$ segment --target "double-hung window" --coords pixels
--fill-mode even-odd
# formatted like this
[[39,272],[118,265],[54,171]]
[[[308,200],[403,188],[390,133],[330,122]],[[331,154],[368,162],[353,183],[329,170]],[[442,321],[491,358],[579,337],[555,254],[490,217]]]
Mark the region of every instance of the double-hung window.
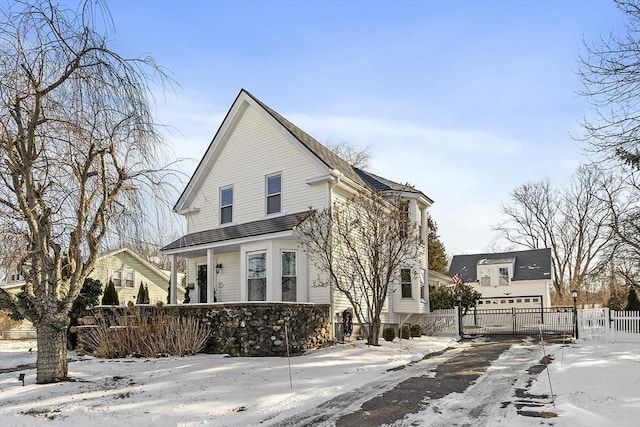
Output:
[[114,270],[111,274],[111,280],[115,287],[122,287],[135,288],[135,272],[130,270]]
[[411,270],[409,269],[401,269],[401,294],[402,298],[412,298],[412,291]]
[[112,274],[112,279],[111,279],[115,287],[122,287],[122,271],[120,270],[114,270]]
[[247,255],[247,267],[248,301],[266,301],[266,252],[258,252],[256,253],[251,253]]
[[222,224],[229,223],[233,221],[233,187],[226,187],[220,189],[220,223]]
[[134,280],[134,272],[132,271],[126,271],[125,274],[125,287],[132,288],[134,288],[135,285]]
[[400,204],[399,220],[400,224],[400,231],[399,229],[401,239],[405,239],[408,235],[409,223],[409,203],[406,201],[402,201]]
[[505,267],[500,267],[499,270],[499,284],[502,286],[508,286],[509,284],[509,269]]
[[284,251],[281,253],[282,265],[281,273],[282,277],[282,301],[286,301],[293,302],[297,301],[297,296],[296,257],[296,251]]
[[282,177],[280,173],[276,174],[273,174],[266,177],[266,210],[267,214],[279,213],[282,209]]

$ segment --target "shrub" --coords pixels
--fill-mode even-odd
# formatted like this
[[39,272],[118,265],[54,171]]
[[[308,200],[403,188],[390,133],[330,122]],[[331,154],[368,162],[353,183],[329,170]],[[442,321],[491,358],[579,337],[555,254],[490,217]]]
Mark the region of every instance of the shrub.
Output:
[[102,300],[102,305],[119,305],[118,295],[112,280],[109,280],[108,284],[105,289]]
[[395,328],[391,327],[389,327],[383,329],[383,333],[382,335],[384,340],[389,342],[394,340],[396,336]]
[[412,337],[418,337],[422,336],[422,328],[419,324],[415,324],[411,326],[410,331]]
[[210,326],[205,324],[194,318],[167,314],[163,309],[156,309],[152,314],[137,310],[131,315],[118,319],[119,325],[112,325],[103,318],[99,319],[96,327],[88,330],[88,346],[93,349],[93,355],[97,357],[110,358],[126,357],[130,355],[140,357],[182,356],[195,354],[203,349],[210,334]]
[[628,294],[627,299],[627,303],[625,307],[626,312],[627,311],[640,311],[640,300],[638,297],[636,290],[632,287],[631,287]]
[[408,339],[411,337],[410,328],[407,326],[403,326],[401,330],[401,335],[402,339]]

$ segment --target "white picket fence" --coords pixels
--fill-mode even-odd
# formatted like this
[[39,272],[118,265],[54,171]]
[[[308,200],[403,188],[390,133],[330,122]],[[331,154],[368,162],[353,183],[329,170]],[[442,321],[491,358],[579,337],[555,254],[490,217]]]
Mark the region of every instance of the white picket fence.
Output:
[[416,323],[421,325],[424,334],[436,336],[460,336],[457,306],[456,307],[452,309],[436,310],[428,314],[415,315],[417,316],[411,319],[411,323]]
[[578,339],[590,341],[594,340],[616,342],[640,342],[640,311],[616,311],[605,308],[599,308],[595,309],[578,309]]

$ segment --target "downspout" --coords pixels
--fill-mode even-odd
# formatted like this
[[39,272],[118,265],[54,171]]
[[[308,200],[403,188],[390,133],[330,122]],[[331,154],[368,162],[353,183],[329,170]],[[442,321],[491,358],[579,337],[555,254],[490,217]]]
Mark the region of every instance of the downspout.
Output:
[[[330,280],[329,282],[330,302],[330,337],[333,341],[337,339],[335,331],[336,328],[335,323],[335,314],[334,287]],[[334,186],[340,182],[340,178],[343,174],[335,168],[330,171],[330,177],[328,181],[329,185],[327,195],[327,205],[330,210],[332,209],[332,191]]]

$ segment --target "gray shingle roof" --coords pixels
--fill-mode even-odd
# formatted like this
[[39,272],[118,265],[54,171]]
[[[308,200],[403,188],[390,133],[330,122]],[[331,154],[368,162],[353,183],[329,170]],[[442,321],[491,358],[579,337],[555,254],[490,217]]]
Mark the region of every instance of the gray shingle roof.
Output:
[[403,184],[398,183],[379,176],[367,171],[365,171],[354,166],[353,169],[362,179],[368,186],[377,191],[395,191],[402,192],[419,194],[431,201],[432,200],[422,192],[411,185]]
[[292,230],[297,225],[305,218],[308,212],[302,212],[287,215],[230,226],[203,231],[189,234],[183,236],[162,248],[163,251],[190,247],[243,238]]
[[449,270],[449,276],[459,275],[465,283],[477,282],[477,268],[478,263],[484,260],[505,260],[515,259],[514,276],[513,281],[528,280],[552,279],[551,250],[550,248],[541,249],[509,252],[462,255],[457,255],[453,257]]

